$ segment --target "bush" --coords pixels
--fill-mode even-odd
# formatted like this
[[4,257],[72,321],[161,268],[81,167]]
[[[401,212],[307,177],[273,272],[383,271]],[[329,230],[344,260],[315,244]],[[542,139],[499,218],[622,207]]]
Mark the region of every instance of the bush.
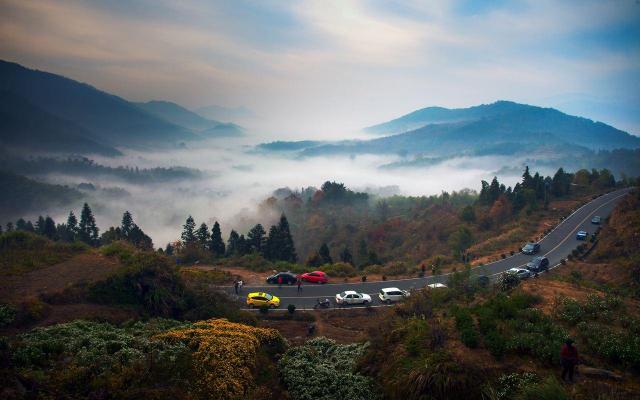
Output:
[[328,275],[332,277],[353,277],[357,275],[358,271],[353,265],[346,263],[339,262],[339,263],[330,264],[326,264],[319,268],[320,270],[324,272]]
[[345,399],[375,399],[379,398],[372,379],[355,371],[355,362],[365,351],[366,345],[358,344],[340,345],[330,339],[319,337],[308,341],[303,345],[290,348],[283,356],[278,364],[282,378],[292,400],[322,400]]
[[542,382],[523,386],[520,393],[514,398],[517,400],[568,400],[569,398],[563,386],[553,377],[550,377]]
[[387,264],[382,268],[382,272],[386,275],[392,276],[396,276],[405,274],[408,272],[408,268],[406,263],[402,262],[391,262]]
[[501,375],[498,380],[498,387],[494,396],[496,400],[505,400],[514,398],[523,388],[540,381],[536,374],[526,372],[524,373],[514,373],[506,375]]
[[289,314],[293,314],[295,312],[296,308],[297,307],[293,304],[289,304],[287,307],[287,309],[289,313]]
[[9,304],[0,304],[0,329],[4,328],[12,324],[16,317],[17,312],[14,306]]

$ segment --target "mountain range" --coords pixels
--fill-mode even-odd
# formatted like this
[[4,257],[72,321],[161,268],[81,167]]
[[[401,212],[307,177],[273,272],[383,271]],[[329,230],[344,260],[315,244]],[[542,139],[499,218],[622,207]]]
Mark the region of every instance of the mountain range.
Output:
[[31,150],[57,152],[95,153],[107,155],[118,155],[117,147],[153,147],[174,146],[186,141],[241,134],[241,128],[233,124],[223,123],[200,116],[174,103],[159,101],[144,103],[134,103],[91,86],[56,74],[26,68],[18,64],[0,60],[0,110],[8,121],[0,122],[0,144]]
[[388,136],[367,140],[344,141],[313,146],[303,149],[299,154],[303,156],[314,156],[338,154],[398,154],[402,155],[442,157],[455,155],[492,154],[508,152],[532,152],[541,148],[551,146],[571,146],[585,148],[591,150],[609,150],[621,148],[640,148],[640,138],[606,124],[575,116],[568,115],[552,108],[545,108],[505,101],[498,101],[494,103],[462,109],[449,109],[438,107],[431,107],[416,111],[396,119],[364,129],[365,131],[379,135],[384,134]]

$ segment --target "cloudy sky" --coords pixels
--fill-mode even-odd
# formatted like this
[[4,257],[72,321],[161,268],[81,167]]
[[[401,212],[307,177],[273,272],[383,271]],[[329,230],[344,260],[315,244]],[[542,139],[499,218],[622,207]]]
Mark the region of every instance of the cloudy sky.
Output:
[[142,0],[130,2],[1,0],[0,5],[0,58],[57,73],[88,83],[131,100],[167,99],[192,108],[213,104],[230,107],[245,106],[258,114],[263,131],[285,137],[335,136],[430,105],[461,107],[503,99],[548,106],[609,123],[640,135],[640,0],[512,1],[379,1],[375,0],[255,1]]

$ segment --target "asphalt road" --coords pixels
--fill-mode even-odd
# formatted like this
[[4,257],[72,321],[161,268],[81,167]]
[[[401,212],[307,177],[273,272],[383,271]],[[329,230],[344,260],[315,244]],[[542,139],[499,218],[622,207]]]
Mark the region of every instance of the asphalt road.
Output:
[[[541,249],[539,253],[534,256],[518,253],[513,256],[479,267],[472,268],[473,274],[484,275],[495,278],[508,269],[525,265],[528,261],[537,256],[546,256],[549,260],[551,267],[558,265],[561,259],[565,258],[582,242],[576,239],[576,233],[582,229],[591,234],[598,226],[591,224],[592,217],[597,215],[606,218],[611,212],[619,200],[632,189],[625,188],[601,196],[584,205],[565,219],[540,241]],[[312,309],[318,298],[328,298],[331,302],[331,309],[342,306],[335,304],[335,295],[346,290],[368,293],[372,298],[372,306],[383,306],[377,295],[380,289],[390,287],[395,287],[406,290],[422,288],[426,285],[437,282],[446,284],[449,274],[428,277],[358,283],[303,284],[302,290],[299,294],[296,286],[283,285],[247,286],[243,287],[239,296],[235,296],[233,287],[225,287],[224,290],[234,297],[246,307],[245,296],[251,292],[266,292],[281,298],[280,309],[286,309],[288,304],[294,304],[298,310]],[[343,306],[349,308],[360,307],[355,305]]]

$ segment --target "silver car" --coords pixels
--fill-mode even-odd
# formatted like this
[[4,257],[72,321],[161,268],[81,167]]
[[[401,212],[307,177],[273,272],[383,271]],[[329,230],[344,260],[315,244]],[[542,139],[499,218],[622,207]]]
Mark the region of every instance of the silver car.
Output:
[[381,301],[388,304],[392,302],[396,302],[402,300],[411,294],[407,291],[403,290],[393,287],[389,288],[385,288],[381,289],[378,295]]
[[345,291],[336,295],[335,298],[337,304],[363,304],[365,305],[371,303],[371,296],[365,293],[360,293],[353,291]]
[[526,269],[522,268],[512,268],[505,272],[509,274],[517,276],[520,279],[526,279],[530,277],[532,275],[530,271]]

